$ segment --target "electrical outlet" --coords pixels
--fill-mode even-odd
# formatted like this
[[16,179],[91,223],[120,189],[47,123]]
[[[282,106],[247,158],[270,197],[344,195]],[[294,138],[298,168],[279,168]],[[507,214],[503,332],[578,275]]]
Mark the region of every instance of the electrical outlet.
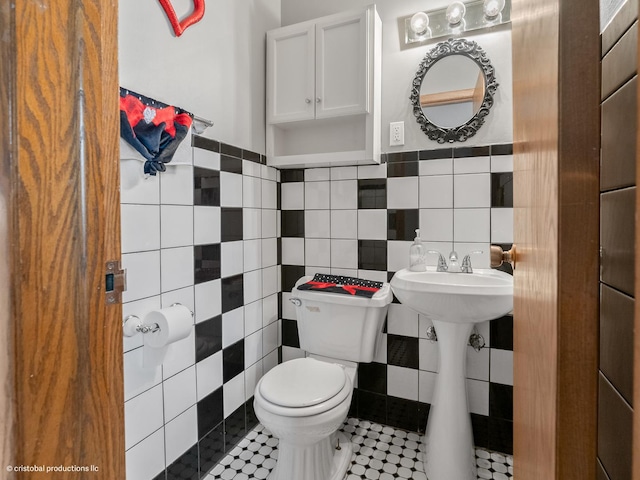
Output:
[[403,120],[398,122],[390,122],[390,141],[389,146],[395,146],[404,145],[404,124]]

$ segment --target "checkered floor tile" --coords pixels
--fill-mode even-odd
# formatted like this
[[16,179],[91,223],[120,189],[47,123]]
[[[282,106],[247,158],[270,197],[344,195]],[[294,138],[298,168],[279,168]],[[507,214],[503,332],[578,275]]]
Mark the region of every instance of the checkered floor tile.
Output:
[[[421,460],[422,454],[419,450],[420,438],[418,434],[354,418],[348,418],[341,430],[350,436],[354,447],[351,465],[344,480],[395,480],[399,479],[426,480]],[[276,463],[278,440],[269,433],[262,425],[258,425],[210,472],[208,479],[241,480],[266,479]],[[478,480],[513,480],[513,460],[511,456],[476,448]]]

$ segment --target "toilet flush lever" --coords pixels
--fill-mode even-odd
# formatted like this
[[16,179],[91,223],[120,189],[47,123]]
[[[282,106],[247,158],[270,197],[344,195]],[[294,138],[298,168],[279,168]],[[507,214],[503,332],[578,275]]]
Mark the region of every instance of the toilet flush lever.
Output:
[[302,304],[301,300],[298,298],[290,298],[290,302],[297,307],[300,307]]

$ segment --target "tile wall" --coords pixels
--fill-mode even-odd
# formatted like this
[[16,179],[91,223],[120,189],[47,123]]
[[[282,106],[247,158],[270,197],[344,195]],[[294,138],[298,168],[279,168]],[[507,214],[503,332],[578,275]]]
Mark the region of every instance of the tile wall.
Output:
[[[512,145],[484,146],[386,154],[386,164],[370,166],[281,171],[282,279],[283,314],[282,327],[282,356],[285,361],[305,354],[300,348],[294,310],[289,301],[291,288],[300,276],[317,272],[352,276],[382,281],[390,280],[394,272],[408,266],[409,249],[418,227],[426,248],[441,251],[446,257],[453,248],[461,256],[479,250],[484,253],[471,256],[475,268],[489,268],[489,244],[511,245],[513,232]],[[358,383],[350,415],[415,431],[423,431],[437,372],[437,344],[425,339],[430,321],[395,301],[390,307],[383,345],[373,363],[360,365]],[[476,445],[507,453],[512,453],[513,320],[509,316],[477,326],[487,345],[478,353],[469,346],[467,356],[467,379]],[[428,264],[435,265],[437,257],[431,254]]]
[[252,408],[252,397],[257,379],[279,362],[280,329],[279,304],[280,277],[278,253],[279,222],[278,213],[278,171],[266,166],[262,155],[199,137],[193,137],[193,146],[185,139],[165,173],[144,180],[141,175],[141,161],[126,159],[137,157],[127,144],[122,143],[122,262],[128,273],[128,289],[124,295],[124,316],[136,314],[141,318],[150,311],[179,302],[194,310],[194,323],[190,336],[171,345],[164,363],[158,367],[144,365],[143,335],[138,335],[124,340],[124,363],[127,478],[137,480],[158,479],[199,479],[257,423]]

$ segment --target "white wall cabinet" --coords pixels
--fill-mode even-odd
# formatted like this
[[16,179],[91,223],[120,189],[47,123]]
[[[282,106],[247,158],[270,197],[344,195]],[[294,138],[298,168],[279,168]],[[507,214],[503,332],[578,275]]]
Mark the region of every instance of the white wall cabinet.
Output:
[[284,168],[375,163],[380,162],[380,86],[381,22],[374,5],[363,9],[341,13],[277,29],[267,33],[267,155],[269,165]]

